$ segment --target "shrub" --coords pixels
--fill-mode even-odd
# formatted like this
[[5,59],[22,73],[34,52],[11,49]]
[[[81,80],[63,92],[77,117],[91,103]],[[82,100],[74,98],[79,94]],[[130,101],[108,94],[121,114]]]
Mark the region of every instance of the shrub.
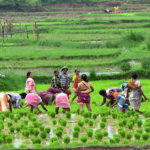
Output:
[[80,139],[82,143],[86,143],[87,139],[87,137],[81,137]]
[[66,118],[70,119],[71,117],[71,113],[66,111]]
[[127,123],[127,119],[125,117],[123,120],[123,125],[125,126]]
[[112,118],[115,119],[117,118],[117,113],[116,112],[112,112]]
[[11,136],[7,136],[5,140],[6,140],[6,143],[12,143],[13,139]]
[[52,123],[53,121],[53,125],[56,125],[57,124],[57,120],[55,119],[53,119]]
[[18,146],[20,147],[19,148],[23,149],[27,148],[27,146],[22,144]]
[[101,121],[106,123],[107,122],[107,118],[103,117],[102,117]]
[[50,112],[50,114],[51,118],[55,118],[56,113],[54,112]]
[[84,123],[84,121],[78,120],[78,125],[81,127],[83,127]]
[[89,118],[85,118],[85,123],[88,123],[89,122]]
[[131,70],[131,66],[130,63],[127,62],[123,63],[125,62],[121,63],[120,67],[122,71],[127,71]]
[[29,128],[28,129],[31,135],[34,134],[34,127],[33,126],[29,126]]
[[108,136],[108,132],[106,131],[104,131],[103,134],[104,136]]
[[74,131],[76,131],[80,132],[80,127],[79,126],[75,126],[74,129]]
[[91,78],[89,79],[95,79],[96,77],[96,72],[93,67],[90,71],[89,77]]
[[57,131],[62,131],[63,133],[63,128],[61,127],[57,127]]
[[0,143],[1,145],[4,141],[4,140],[1,136],[0,138]]
[[34,129],[33,134],[37,137],[39,134],[39,130],[38,129]]
[[114,139],[116,142],[117,143],[121,142],[120,141],[120,137],[114,137]]
[[137,131],[134,135],[135,138],[139,140],[141,136],[139,132],[138,134]]
[[9,117],[10,112],[9,111],[5,111],[4,114],[5,117]]
[[115,144],[116,143],[115,139],[111,139],[109,140],[110,144]]
[[18,119],[19,121],[21,117],[18,113],[16,116]]
[[63,140],[65,144],[69,144],[70,142],[70,138],[71,137],[67,136],[63,138]]
[[19,120],[17,119],[19,118],[15,117],[13,118],[14,122],[17,122]]
[[66,120],[62,119],[60,124],[63,126],[66,126],[67,122]]
[[57,137],[52,137],[50,140],[50,142],[54,143],[52,142],[57,141],[58,141],[58,138]]
[[73,131],[73,138],[78,138],[79,136],[79,132],[77,131]]
[[11,122],[7,122],[7,126],[10,127],[14,124]]
[[[142,68],[147,69],[149,69],[150,67],[150,58],[144,58],[142,61]],[[148,114],[146,111],[145,114]]]
[[122,144],[126,144],[124,145],[129,144],[129,141],[125,139],[122,141]]
[[88,122],[89,126],[93,126],[93,121],[92,120],[88,120],[90,121]]
[[23,121],[25,125],[28,125],[28,120],[25,120]]
[[37,118],[33,116],[34,117],[31,117],[32,122],[33,121],[36,121],[37,119]]
[[86,129],[86,132],[88,137],[92,137],[93,135],[93,129],[89,128],[90,129]]
[[51,128],[50,127],[46,127],[45,130],[46,133],[49,134],[51,130]]
[[17,132],[21,131],[20,130],[20,126],[17,126],[16,129]]
[[120,131],[119,133],[123,139],[125,136],[125,131]]
[[40,131],[44,131],[45,127],[41,125],[40,128],[39,126]]
[[126,138],[130,140],[132,138],[132,134],[128,133],[126,134]]
[[99,114],[95,113],[93,115],[93,119],[96,119],[98,115]]
[[36,128],[38,127],[38,122],[36,121],[32,122],[32,123],[35,129]]
[[14,117],[14,114],[9,114],[9,117],[12,121]]
[[142,134],[143,132],[143,130],[141,129],[136,129],[136,132]]
[[101,122],[100,125],[101,128],[105,128],[106,124],[107,123]]
[[131,129],[133,128],[133,123],[131,122],[130,121],[127,125],[128,128]]
[[59,139],[60,138],[62,137],[62,131],[60,130],[56,131],[55,133]]
[[28,137],[30,133],[28,130],[23,130],[22,133],[23,136]]
[[137,123],[140,128],[143,123],[141,119],[139,119],[138,118]]
[[149,136],[149,134],[147,133],[143,133],[142,136],[143,140],[148,140]]
[[150,131],[150,127],[145,127],[145,130],[148,134]]
[[15,128],[12,126],[9,128],[10,132],[14,133]]
[[122,127],[123,125],[123,120],[119,120],[118,125]]
[[44,139],[47,137],[47,133],[45,132],[41,132],[40,135],[41,138]]
[[101,132],[97,132],[95,133],[95,137],[97,140],[101,140],[103,138],[103,134]]

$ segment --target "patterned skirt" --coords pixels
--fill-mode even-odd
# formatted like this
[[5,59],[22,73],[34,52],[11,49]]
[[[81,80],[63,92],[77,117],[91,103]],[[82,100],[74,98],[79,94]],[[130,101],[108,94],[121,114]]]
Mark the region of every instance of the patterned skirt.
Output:
[[79,92],[78,94],[78,98],[76,102],[79,104],[83,104],[82,105],[86,104],[90,104],[90,98],[91,100],[90,95],[89,93],[83,93]]
[[129,101],[131,106],[134,110],[139,110],[139,109],[141,105],[142,97],[141,93],[137,90],[131,90],[130,93]]

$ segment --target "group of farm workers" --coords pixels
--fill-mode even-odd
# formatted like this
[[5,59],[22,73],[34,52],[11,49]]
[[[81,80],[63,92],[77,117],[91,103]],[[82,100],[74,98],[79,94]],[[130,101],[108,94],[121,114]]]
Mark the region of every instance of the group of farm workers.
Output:
[[[7,111],[9,107],[11,112],[12,112],[12,105],[16,108],[22,108],[20,104],[21,99],[25,99],[26,106],[22,107],[30,107],[30,112],[33,112],[33,109],[37,109],[39,114],[42,112],[38,109],[38,105],[41,105],[44,110],[47,111],[47,110],[44,105],[52,105],[52,103],[56,103],[56,107],[55,111],[57,115],[60,107],[63,108],[63,112],[68,111],[70,111],[69,95],[71,94],[70,85],[70,77],[67,73],[69,68],[65,66],[61,69],[62,73],[60,75],[58,70],[54,70],[54,76],[51,81],[51,87],[46,90],[48,91],[36,91],[36,85],[33,78],[33,74],[30,72],[27,73],[27,79],[26,83],[25,92],[20,94],[12,93],[3,93],[5,92],[0,93],[0,112],[2,112]],[[129,104],[136,112],[143,113],[139,109],[141,105],[142,100],[142,96],[144,96],[145,100],[147,100],[147,98],[144,94],[142,89],[141,91],[141,85],[140,81],[137,80],[138,76],[137,73],[132,73],[132,79],[123,83],[121,87],[122,88],[113,87],[109,89],[105,90],[104,89],[100,90],[99,94],[103,97],[103,102],[99,105],[101,106],[105,104],[107,98],[109,101],[106,105],[111,108],[117,105],[117,108],[123,112],[124,113],[129,110]],[[74,92],[74,96],[71,101],[72,103],[76,97],[78,97],[76,101],[79,105],[80,112],[85,104],[88,110],[88,111],[92,111],[90,106],[91,96],[90,98],[90,93],[94,91],[94,89],[92,85],[87,79],[87,75],[85,74],[79,75],[80,71],[81,70],[77,69],[75,70],[75,74],[73,77],[72,83],[72,87]]]

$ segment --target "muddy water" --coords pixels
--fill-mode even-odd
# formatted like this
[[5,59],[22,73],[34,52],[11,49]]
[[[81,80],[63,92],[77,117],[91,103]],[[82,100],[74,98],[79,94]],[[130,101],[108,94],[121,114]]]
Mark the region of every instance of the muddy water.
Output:
[[[86,128],[93,128],[94,133],[97,129],[104,131],[107,130],[109,139],[110,138],[114,138],[113,137],[114,134],[118,134],[118,119],[114,120],[112,120],[110,116],[108,116],[107,121],[107,127],[105,129],[100,129],[100,122],[101,118],[100,115],[96,118],[98,119],[93,120],[94,122],[93,126],[91,127],[90,127],[86,124],[82,127],[80,133],[80,137],[83,136],[87,136],[86,131],[85,133]],[[55,125],[52,124],[52,119],[46,114],[42,114],[37,116],[37,121],[42,122],[45,127],[50,126],[51,128],[51,130],[46,140],[43,140],[41,145],[49,145],[50,143],[49,139],[56,136],[55,134],[56,130],[57,127],[60,126],[59,124]],[[67,119],[67,125],[66,127],[62,127],[64,128],[63,137],[67,135],[70,137],[71,141],[75,141],[73,140],[79,141],[80,138],[77,139],[73,139],[72,133],[75,126],[77,126],[77,120],[80,119],[84,120],[85,119],[81,116],[74,114],[72,114],[71,117],[71,119]],[[31,138],[35,136],[33,136],[26,139],[22,137],[20,133],[16,133],[16,131],[14,135],[15,140],[13,142],[14,147],[18,149],[21,144],[30,145],[32,147],[33,143],[32,145]],[[59,114],[56,118],[58,121],[58,118],[65,118],[65,115],[61,114]],[[145,122],[145,117],[141,115],[139,115],[139,118],[142,119],[143,123]],[[64,144],[62,139],[61,141],[60,139],[60,143]],[[142,125],[142,129],[144,130],[144,128]],[[94,138],[95,137],[91,138],[94,139]]]

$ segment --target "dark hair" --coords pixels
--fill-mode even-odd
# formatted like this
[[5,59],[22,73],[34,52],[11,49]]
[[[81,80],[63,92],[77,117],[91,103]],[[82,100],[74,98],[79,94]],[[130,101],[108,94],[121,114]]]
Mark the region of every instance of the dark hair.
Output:
[[55,69],[54,74],[59,71],[57,69],[56,71]]
[[13,97],[9,94],[7,94],[10,96],[11,99]]
[[138,76],[137,73],[133,72],[132,74],[132,78],[135,79],[137,79]]
[[106,90],[103,89],[99,91],[100,96],[101,95],[106,94]]
[[30,72],[27,73],[27,79],[28,77],[31,73],[32,72]]
[[27,94],[25,93],[21,93],[20,96],[25,98]]
[[82,76],[82,78],[85,82],[89,82],[87,79],[87,75],[86,74],[82,74],[81,78]]
[[116,92],[112,89],[108,90],[114,92]]
[[80,69],[76,69],[75,72],[76,74],[76,70],[77,71]]

